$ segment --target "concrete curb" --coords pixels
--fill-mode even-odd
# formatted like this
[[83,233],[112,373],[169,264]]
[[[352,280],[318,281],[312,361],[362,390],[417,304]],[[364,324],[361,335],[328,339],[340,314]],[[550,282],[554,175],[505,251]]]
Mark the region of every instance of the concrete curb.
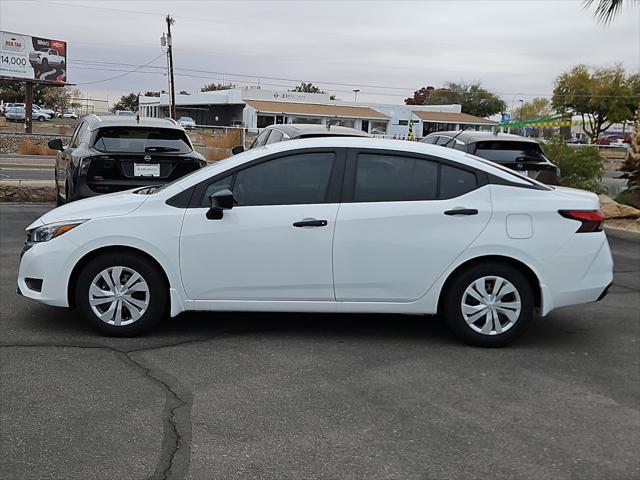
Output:
[[15,180],[4,180],[0,182],[0,202],[50,202],[55,201],[55,190],[53,181]]
[[640,243],[640,232],[636,232],[618,228],[614,228],[605,226],[605,231],[607,236],[629,241],[636,242]]

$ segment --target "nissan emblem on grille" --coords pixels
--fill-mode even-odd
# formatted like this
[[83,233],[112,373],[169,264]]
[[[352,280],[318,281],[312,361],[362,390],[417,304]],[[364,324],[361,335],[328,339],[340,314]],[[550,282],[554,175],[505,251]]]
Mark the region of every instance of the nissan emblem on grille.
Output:
[[147,162],[151,161],[152,158],[151,157],[149,154],[146,154],[143,159]]

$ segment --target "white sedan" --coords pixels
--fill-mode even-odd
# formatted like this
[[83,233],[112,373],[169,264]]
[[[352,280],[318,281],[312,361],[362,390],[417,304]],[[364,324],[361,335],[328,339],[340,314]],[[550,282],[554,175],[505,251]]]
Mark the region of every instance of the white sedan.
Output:
[[18,291],[25,296],[50,305],[77,308],[92,325],[107,335],[130,336],[149,330],[168,312],[173,317],[184,311],[269,311],[439,314],[453,332],[466,342],[488,346],[505,345],[523,331],[536,311],[543,316],[558,307],[596,301],[604,296],[612,280],[613,264],[597,196],[585,191],[547,186],[463,152],[427,144],[367,138],[315,138],[270,144],[229,158],[161,187],[150,187],[77,201],[50,211],[29,226],[19,269]]

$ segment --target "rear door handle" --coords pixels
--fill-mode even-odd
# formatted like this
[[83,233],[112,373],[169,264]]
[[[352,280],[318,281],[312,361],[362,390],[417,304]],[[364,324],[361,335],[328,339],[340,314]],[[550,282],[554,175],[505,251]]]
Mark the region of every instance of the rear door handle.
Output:
[[303,220],[292,223],[294,227],[320,227],[327,226],[328,223],[327,220],[307,219],[303,219]]
[[477,215],[479,210],[475,209],[455,208],[457,209],[448,210],[443,213],[446,215]]

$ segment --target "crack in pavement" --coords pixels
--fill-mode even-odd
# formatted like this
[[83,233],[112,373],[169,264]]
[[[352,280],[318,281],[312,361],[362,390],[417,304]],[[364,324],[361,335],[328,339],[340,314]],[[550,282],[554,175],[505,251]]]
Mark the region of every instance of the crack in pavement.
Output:
[[163,411],[163,437],[160,455],[155,470],[148,480],[171,480],[185,478],[190,465],[191,449],[191,411],[193,403],[193,394],[174,377],[139,355],[145,352],[190,344],[203,343],[223,336],[227,332],[220,332],[202,339],[196,339],[164,345],[135,349],[119,349],[111,346],[91,343],[81,344],[18,342],[0,343],[0,348],[58,348],[99,349],[111,351],[126,365],[139,371],[158,385],[165,391],[165,403]]

